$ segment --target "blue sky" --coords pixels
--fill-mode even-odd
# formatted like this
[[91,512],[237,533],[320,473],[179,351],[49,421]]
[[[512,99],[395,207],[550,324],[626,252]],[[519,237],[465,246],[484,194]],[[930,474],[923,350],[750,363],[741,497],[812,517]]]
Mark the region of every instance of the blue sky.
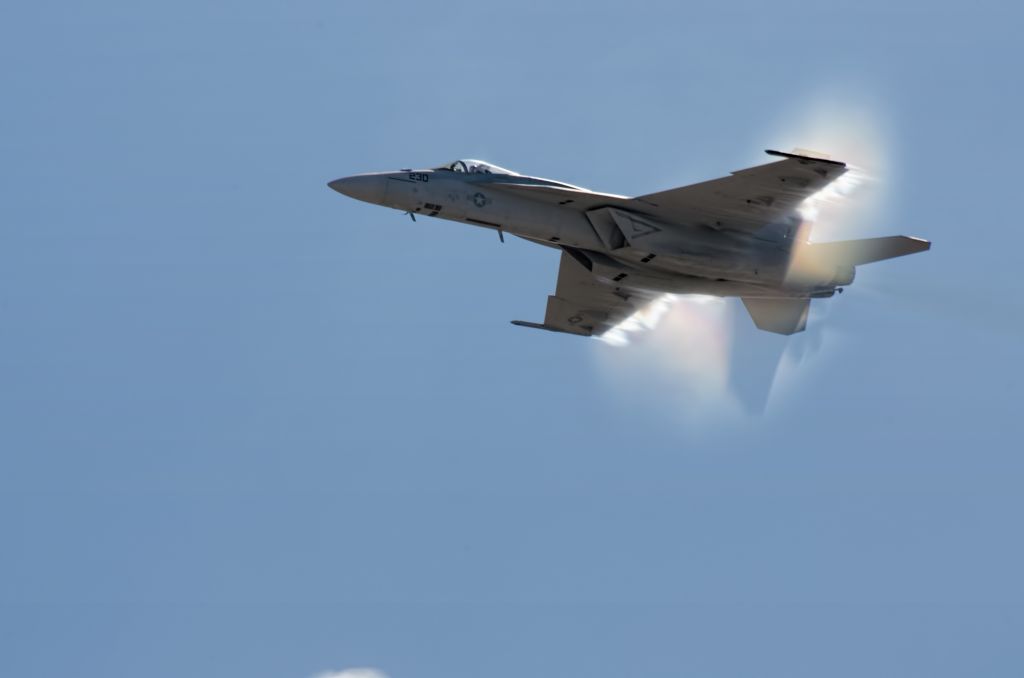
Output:
[[[306,676],[351,666],[377,666],[393,678],[456,676],[1019,676],[1024,668],[1024,546],[1020,540],[1022,317],[1017,163],[1022,155],[1021,10],[1014,3],[771,3],[411,3],[9,3],[0,10],[0,517],[0,675]],[[935,241],[930,253],[864,268],[844,296],[817,304],[807,334],[789,340],[754,332],[735,304],[716,305],[623,349],[509,326],[511,318],[539,319],[555,279],[557,254],[465,225],[422,219],[344,199],[324,186],[336,176],[472,158],[613,193],[638,194],[713,177],[766,160],[762,148],[803,145],[866,164],[873,178],[861,210],[846,210],[836,234],[908,233]]]

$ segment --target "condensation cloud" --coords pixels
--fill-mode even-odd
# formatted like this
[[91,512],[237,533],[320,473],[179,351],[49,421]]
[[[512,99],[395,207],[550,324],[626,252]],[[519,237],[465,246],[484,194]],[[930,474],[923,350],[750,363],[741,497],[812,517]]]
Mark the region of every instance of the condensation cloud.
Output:
[[[787,338],[754,330],[737,300],[687,296],[667,296],[610,332],[603,344],[594,343],[595,364],[614,396],[634,404],[638,399],[693,428],[748,415],[762,415],[772,403],[800,396],[801,381],[835,353],[834,349],[843,342],[842,333],[828,324],[830,300],[814,301],[807,331]],[[796,103],[759,134],[760,148],[810,150],[847,163],[851,171],[804,204],[803,216],[812,223],[811,239],[818,242],[863,237],[891,231],[893,226],[882,222],[884,178],[890,170],[886,129],[871,99],[843,93],[822,93]]]

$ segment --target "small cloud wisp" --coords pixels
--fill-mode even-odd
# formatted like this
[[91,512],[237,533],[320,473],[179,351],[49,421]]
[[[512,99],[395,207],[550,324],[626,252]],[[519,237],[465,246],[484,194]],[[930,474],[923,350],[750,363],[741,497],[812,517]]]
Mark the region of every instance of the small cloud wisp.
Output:
[[354,667],[340,670],[332,670],[324,671],[316,674],[311,678],[388,678],[387,674],[375,668],[369,667]]

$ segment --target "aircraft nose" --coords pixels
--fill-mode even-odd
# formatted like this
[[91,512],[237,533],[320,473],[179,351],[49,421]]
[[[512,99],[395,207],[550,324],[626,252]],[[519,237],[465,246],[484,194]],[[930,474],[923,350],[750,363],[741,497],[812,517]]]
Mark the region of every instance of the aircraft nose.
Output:
[[381,204],[384,199],[386,177],[378,175],[354,175],[337,179],[328,183],[330,188],[347,196],[370,203]]

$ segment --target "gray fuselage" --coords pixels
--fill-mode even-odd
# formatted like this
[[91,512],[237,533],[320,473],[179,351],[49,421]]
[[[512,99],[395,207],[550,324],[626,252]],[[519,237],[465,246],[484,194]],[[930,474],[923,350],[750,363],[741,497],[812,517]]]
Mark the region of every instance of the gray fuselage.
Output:
[[[641,202],[621,196],[593,193],[570,185],[538,178],[514,175],[516,191],[508,190],[510,175],[431,169],[357,175],[331,182],[331,187],[352,197],[415,214],[433,216],[498,230],[544,245],[582,252],[593,264],[594,275],[612,281],[629,278],[622,286],[661,292],[753,297],[831,296],[837,286],[852,281],[852,273],[830,271],[817,280],[802,279],[799,284],[787,284],[786,275],[801,221],[796,215],[753,233],[719,230],[700,224],[663,223],[645,213]],[[547,187],[578,192],[579,199],[560,199],[545,192]]]

